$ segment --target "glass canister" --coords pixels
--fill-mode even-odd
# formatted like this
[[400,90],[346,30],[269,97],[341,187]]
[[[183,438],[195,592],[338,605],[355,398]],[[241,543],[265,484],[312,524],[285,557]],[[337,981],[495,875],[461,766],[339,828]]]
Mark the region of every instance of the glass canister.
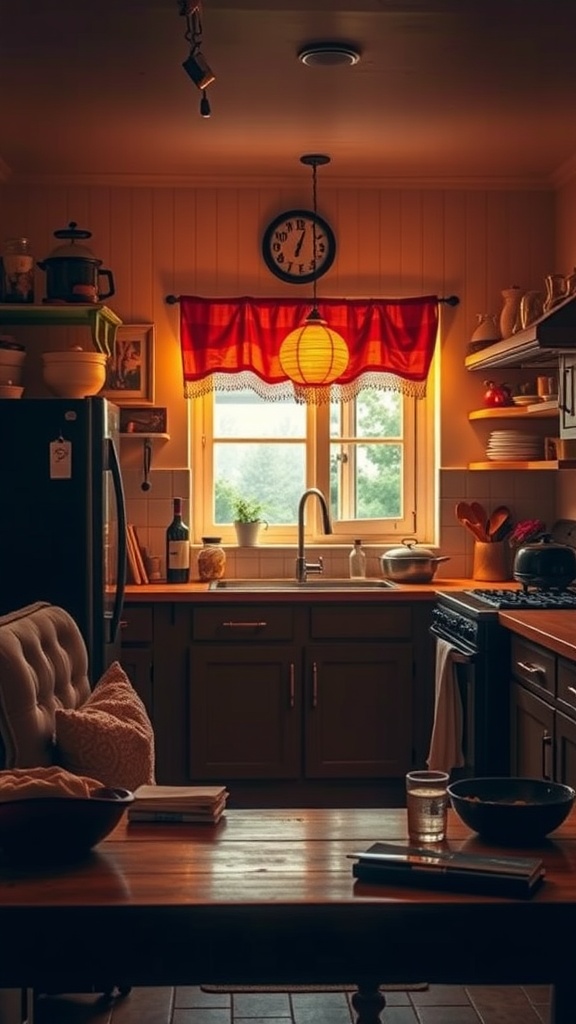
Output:
[[199,577],[201,581],[209,581],[222,578],[224,576],[226,563],[226,554],[224,550],[221,546],[221,537],[202,537],[202,547],[198,553],[198,559],[197,557]]
[[34,303],[34,258],[29,239],[24,237],[19,238],[11,238],[4,241],[2,251],[2,300],[7,303]]

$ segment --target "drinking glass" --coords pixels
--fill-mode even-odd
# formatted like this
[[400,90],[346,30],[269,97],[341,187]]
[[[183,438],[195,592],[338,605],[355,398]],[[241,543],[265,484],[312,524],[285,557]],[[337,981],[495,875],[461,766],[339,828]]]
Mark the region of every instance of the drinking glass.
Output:
[[410,771],[406,776],[407,817],[409,838],[411,842],[426,843],[441,842],[445,837],[446,832],[448,797],[446,788],[450,778],[449,773],[433,770]]

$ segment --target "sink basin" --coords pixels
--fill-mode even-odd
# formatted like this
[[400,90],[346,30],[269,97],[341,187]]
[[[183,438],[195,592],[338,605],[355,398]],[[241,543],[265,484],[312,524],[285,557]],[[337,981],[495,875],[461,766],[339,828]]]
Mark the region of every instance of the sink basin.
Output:
[[395,587],[394,582],[388,580],[366,579],[336,579],[324,578],[318,579],[312,578],[303,583],[290,579],[222,579],[211,581],[208,590],[215,591],[242,592],[292,592],[325,591],[329,592],[344,591],[376,591]]

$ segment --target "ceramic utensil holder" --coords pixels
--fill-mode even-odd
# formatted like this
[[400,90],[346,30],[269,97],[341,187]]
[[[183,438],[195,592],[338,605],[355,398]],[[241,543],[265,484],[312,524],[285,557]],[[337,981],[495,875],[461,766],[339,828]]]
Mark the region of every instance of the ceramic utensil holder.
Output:
[[508,556],[508,550],[504,542],[489,542],[475,541],[473,561],[473,576],[474,580],[490,582],[506,581],[510,578]]

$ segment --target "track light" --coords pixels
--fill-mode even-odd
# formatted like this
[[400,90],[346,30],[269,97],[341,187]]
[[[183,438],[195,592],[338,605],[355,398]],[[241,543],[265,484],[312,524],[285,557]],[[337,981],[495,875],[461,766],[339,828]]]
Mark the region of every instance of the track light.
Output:
[[215,81],[215,75],[201,52],[202,35],[201,12],[201,4],[190,0],[179,0],[179,6],[180,14],[186,17],[186,28],[185,37],[190,46],[190,52],[188,58],[183,62],[182,66],[192,81],[202,93],[200,105],[200,116],[207,118],[211,116],[211,108],[206,92],[206,88]]
[[202,96],[200,104],[200,113],[202,117],[207,118],[211,117],[211,109],[207,94],[205,88],[202,93]]
[[205,59],[200,51],[196,51],[195,53],[191,52],[187,60],[183,62],[182,66],[197,87],[201,90],[205,90],[209,85],[215,81],[215,76]]

